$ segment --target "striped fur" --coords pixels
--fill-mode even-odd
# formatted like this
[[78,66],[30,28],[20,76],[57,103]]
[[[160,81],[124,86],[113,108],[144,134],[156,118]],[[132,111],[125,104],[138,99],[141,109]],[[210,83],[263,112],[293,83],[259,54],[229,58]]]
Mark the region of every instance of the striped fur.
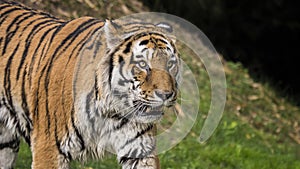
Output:
[[155,137],[156,129],[155,124],[163,115],[163,107],[171,107],[176,102],[180,67],[177,51],[173,41],[165,32],[166,24],[155,25],[138,22],[102,21],[89,17],[83,17],[69,21],[58,19],[46,13],[28,8],[14,2],[7,2],[0,5],[0,168],[12,168],[17,154],[21,136],[30,145],[33,156],[32,168],[38,169],[51,168],[68,168],[71,160],[86,160],[90,158],[101,158],[105,151],[110,151],[116,153],[119,162],[123,168],[159,168],[159,163],[155,153]]

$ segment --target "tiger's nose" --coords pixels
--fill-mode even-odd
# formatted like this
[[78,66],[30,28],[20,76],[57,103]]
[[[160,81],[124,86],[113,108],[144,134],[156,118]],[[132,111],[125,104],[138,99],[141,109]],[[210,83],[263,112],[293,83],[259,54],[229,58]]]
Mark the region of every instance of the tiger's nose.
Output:
[[156,90],[155,92],[156,96],[157,96],[163,100],[164,101],[172,97],[174,93],[175,92],[167,91],[167,92],[159,90]]

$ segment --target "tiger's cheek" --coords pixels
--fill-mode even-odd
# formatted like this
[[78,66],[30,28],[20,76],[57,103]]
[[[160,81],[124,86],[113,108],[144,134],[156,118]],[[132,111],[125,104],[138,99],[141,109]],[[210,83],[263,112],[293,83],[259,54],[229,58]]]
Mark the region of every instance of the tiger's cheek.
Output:
[[[146,85],[145,84],[146,79],[147,75],[146,72],[142,71],[138,68],[136,66],[135,71],[134,78],[134,82],[137,83],[137,91],[141,92],[142,89],[142,86]],[[141,94],[143,93],[139,93]]]
[[131,73],[136,80],[139,75],[141,71],[142,70],[138,70],[140,69],[135,65],[133,65],[131,71]]

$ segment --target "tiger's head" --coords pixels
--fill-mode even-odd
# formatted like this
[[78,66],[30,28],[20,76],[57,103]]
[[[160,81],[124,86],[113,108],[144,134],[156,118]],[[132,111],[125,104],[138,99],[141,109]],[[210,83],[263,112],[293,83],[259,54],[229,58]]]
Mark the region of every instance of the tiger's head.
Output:
[[162,117],[164,107],[170,107],[175,104],[178,94],[178,88],[180,77],[180,63],[179,54],[176,48],[174,38],[165,34],[165,32],[172,30],[170,26],[162,23],[157,25],[142,23],[136,23],[124,25],[119,25],[111,21],[106,21],[105,29],[107,37],[107,44],[109,51],[109,55],[111,59],[111,74],[109,77],[110,88],[114,98],[119,101],[117,105],[119,107],[121,116],[131,118],[139,122],[146,123],[158,121]]

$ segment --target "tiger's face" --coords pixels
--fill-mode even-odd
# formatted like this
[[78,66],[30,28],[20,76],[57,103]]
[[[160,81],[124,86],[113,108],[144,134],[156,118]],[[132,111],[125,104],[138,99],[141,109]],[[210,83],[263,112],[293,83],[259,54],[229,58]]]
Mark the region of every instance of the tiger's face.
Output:
[[158,120],[162,117],[164,108],[173,106],[176,102],[178,91],[178,83],[180,75],[180,64],[179,55],[173,41],[169,38],[162,34],[157,32],[142,32],[125,39],[113,54],[113,67],[111,83],[113,95],[120,101],[121,106],[125,106],[122,111],[123,115],[129,118],[132,118],[137,121],[145,123],[154,122]]

